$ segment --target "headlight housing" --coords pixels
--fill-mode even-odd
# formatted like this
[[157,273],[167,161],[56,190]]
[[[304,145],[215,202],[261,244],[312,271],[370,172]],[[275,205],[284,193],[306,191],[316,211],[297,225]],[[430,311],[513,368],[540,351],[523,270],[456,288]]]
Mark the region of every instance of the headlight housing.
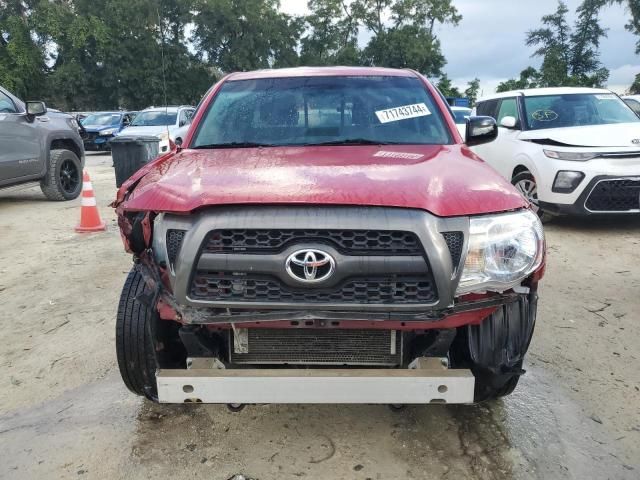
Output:
[[573,152],[559,151],[544,149],[543,151],[545,155],[549,158],[572,161],[587,161],[595,158],[599,156],[599,153],[589,152]]
[[108,129],[100,131],[99,134],[100,136],[104,136],[115,135],[113,134],[117,133],[117,128],[110,128],[112,129]]
[[470,230],[467,256],[456,294],[456,296],[470,292],[495,291],[503,291],[514,287],[537,269],[542,263],[544,251],[544,236],[541,222],[536,214],[529,210],[520,212],[480,217],[470,219]]
[[164,132],[157,135],[156,135],[161,141],[165,140],[167,141],[169,140],[169,136],[167,132]]

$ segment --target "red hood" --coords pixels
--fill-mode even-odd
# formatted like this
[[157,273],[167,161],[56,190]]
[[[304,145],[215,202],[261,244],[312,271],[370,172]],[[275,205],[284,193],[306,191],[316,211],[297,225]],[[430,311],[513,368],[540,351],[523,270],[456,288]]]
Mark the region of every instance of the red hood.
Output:
[[[136,173],[120,190],[117,202],[124,210],[186,213],[205,206],[240,204],[306,204],[386,206],[423,209],[439,216],[470,215],[517,209],[527,205],[513,187],[463,145],[441,146],[352,146],[296,147],[202,150],[185,150],[159,158]],[[122,203],[128,189],[132,192]]]

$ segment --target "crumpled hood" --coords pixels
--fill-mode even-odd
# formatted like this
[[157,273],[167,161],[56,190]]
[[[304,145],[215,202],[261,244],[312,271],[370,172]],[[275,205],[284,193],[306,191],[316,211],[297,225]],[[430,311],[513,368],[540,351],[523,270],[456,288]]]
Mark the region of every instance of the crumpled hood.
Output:
[[519,139],[524,140],[543,140],[547,139],[571,146],[600,147],[638,147],[639,145],[631,142],[635,139],[640,139],[640,121],[636,123],[631,123],[585,126],[535,130],[525,131],[519,134]]
[[114,205],[129,211],[145,211],[185,213],[207,206],[242,204],[290,204],[379,206],[423,209],[440,216],[468,215],[513,210],[528,205],[522,196],[504,179],[463,145],[442,146],[345,146],[254,148],[203,150],[186,150],[161,157],[142,168],[121,187]]

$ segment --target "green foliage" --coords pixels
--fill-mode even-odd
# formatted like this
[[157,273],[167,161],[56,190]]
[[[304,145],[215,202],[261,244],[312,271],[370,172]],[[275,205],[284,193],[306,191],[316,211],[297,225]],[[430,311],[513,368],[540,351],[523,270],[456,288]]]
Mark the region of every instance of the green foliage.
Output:
[[629,90],[629,94],[636,95],[640,94],[640,74],[636,74],[634,81],[631,86]]
[[578,17],[573,28],[569,27],[566,17],[568,9],[565,3],[560,0],[554,13],[542,17],[542,27],[528,32],[525,45],[537,47],[532,56],[542,56],[542,64],[538,72],[530,66],[521,73],[519,79],[511,79],[498,85],[497,92],[526,88],[561,86],[579,86],[600,87],[604,85],[609,75],[609,71],[603,67],[599,59],[600,38],[606,37],[606,31],[599,24],[599,12],[608,0],[583,0],[576,11]]
[[463,96],[457,88],[452,85],[451,81],[445,73],[440,78],[437,84],[437,87],[440,91],[445,97],[454,97],[458,98]]
[[480,79],[475,77],[472,81],[468,82],[468,88],[464,92],[464,97],[469,98],[470,106],[474,106],[478,97],[480,89]]
[[536,88],[541,86],[540,83],[541,77],[539,72],[532,67],[528,67],[520,73],[519,79],[511,79],[501,83],[496,87],[496,92],[503,92],[513,90],[532,88]]

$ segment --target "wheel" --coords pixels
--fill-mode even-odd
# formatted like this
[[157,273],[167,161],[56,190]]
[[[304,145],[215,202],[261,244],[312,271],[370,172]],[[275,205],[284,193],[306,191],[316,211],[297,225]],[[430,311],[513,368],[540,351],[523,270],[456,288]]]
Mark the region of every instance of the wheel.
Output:
[[539,206],[536,181],[533,175],[528,171],[524,171],[515,175],[512,179],[512,183],[529,202],[531,203],[532,209],[539,217],[543,222],[547,222],[554,218],[554,216],[542,210]]
[[157,386],[155,376],[157,364],[151,332],[151,322],[157,320],[157,313],[141,303],[138,298],[146,289],[146,285],[141,274],[133,269],[128,275],[121,294],[116,321],[116,348],[118,365],[122,379],[129,390],[136,394],[144,396],[153,401],[157,401]]
[[61,149],[59,150],[51,150],[49,164],[49,168],[45,178],[40,182],[41,189],[45,196],[50,200],[59,201],[72,200],[78,197],[82,190],[82,167],[79,159],[73,151]]

